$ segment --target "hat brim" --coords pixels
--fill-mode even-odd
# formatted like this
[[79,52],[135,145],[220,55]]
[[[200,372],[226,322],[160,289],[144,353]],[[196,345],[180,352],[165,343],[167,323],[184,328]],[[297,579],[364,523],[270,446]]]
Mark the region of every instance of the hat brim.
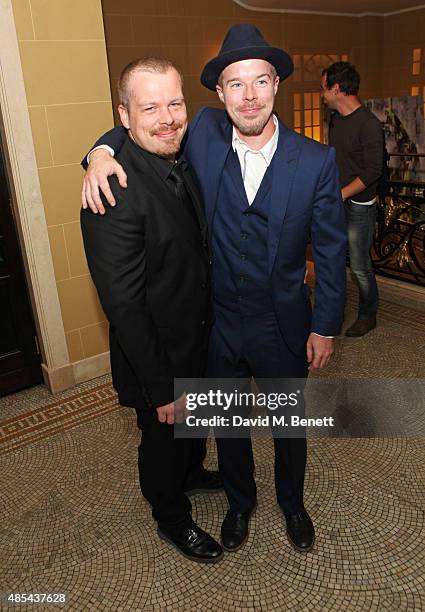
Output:
[[218,80],[221,73],[226,67],[233,63],[248,59],[260,59],[270,62],[276,69],[277,73],[282,81],[291,75],[294,69],[292,58],[286,52],[281,49],[267,46],[259,46],[257,47],[249,47],[236,49],[219,55],[208,62],[203,69],[201,76],[201,83],[209,89],[215,91]]

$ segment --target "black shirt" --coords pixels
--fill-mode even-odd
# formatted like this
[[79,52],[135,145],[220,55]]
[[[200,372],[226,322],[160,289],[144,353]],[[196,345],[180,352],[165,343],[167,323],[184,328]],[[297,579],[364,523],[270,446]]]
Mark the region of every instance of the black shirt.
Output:
[[144,149],[138,145],[133,141],[148,162],[154,169],[161,178],[168,184],[172,185],[167,180],[172,169],[174,164],[174,161],[160,156]]
[[[179,202],[179,204],[184,204],[186,211],[195,223],[196,227],[200,229],[198,216],[195,209],[195,205],[188,186],[187,181],[189,180],[193,183],[193,178],[190,172],[187,162],[181,159],[178,163],[182,166],[183,171],[182,176],[185,185],[184,194],[179,197],[176,192],[175,183],[170,175],[174,167],[176,162],[167,158],[162,157],[141,147],[132,139],[130,139],[133,145],[135,145],[139,151],[154,170],[165,183]],[[190,177],[187,176],[189,173]]]
[[341,187],[345,187],[357,177],[366,185],[366,189],[352,197],[355,201],[366,202],[371,200],[376,196],[377,184],[383,169],[383,163],[384,139],[382,127],[375,115],[364,106],[361,106],[349,115],[343,116],[336,112],[333,116],[329,129],[329,144],[336,149],[336,160],[340,176]]

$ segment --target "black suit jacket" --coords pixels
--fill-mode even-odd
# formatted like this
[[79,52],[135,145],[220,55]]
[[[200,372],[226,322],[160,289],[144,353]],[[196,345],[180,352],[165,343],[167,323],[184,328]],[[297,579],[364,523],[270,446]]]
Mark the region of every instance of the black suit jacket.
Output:
[[202,376],[205,364],[208,336],[211,320],[211,299],[206,229],[201,199],[189,171],[185,171],[185,182],[194,204],[199,221],[200,228],[152,164],[152,157],[128,137],[117,158],[126,171],[128,178],[128,188],[122,189],[114,176],[108,180],[117,203],[115,207],[106,206],[105,216],[96,215],[87,210],[81,211],[81,224],[88,265],[106,315],[110,323],[110,345],[113,382],[122,404],[137,407],[145,405],[154,408],[174,400],[174,377],[193,378]]

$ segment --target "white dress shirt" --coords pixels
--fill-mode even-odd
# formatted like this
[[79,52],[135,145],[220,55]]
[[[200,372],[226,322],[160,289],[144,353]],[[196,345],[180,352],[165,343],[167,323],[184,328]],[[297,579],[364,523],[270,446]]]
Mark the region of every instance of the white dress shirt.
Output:
[[233,150],[237,153],[239,160],[246,193],[249,205],[251,205],[261,184],[264,175],[274,156],[277,147],[279,134],[279,127],[277,119],[273,114],[273,119],[275,127],[273,135],[267,143],[260,150],[254,150],[249,147],[248,144],[239,137],[233,125],[232,144]]

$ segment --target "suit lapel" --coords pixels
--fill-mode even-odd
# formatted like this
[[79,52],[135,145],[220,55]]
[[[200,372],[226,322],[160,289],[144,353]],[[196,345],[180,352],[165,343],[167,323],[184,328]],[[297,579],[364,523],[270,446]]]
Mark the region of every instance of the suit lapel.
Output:
[[203,242],[204,242],[207,236],[207,227],[204,208],[202,197],[194,179],[190,171],[188,166],[186,166],[184,173],[185,184],[191,198],[193,204],[200,228]]
[[226,163],[227,165],[226,167],[229,172],[232,181],[234,185],[235,189],[237,193],[240,197],[245,207],[248,207],[249,205],[243,180],[241,172],[241,168],[238,156],[236,152],[235,153],[233,149],[229,152]]
[[224,167],[231,143],[232,131],[231,122],[226,118],[219,126],[220,137],[211,140],[208,152],[208,166],[205,177],[206,189],[204,194],[206,214],[210,237],[213,225],[213,219],[216,207],[219,187],[221,182],[221,178]]
[[273,175],[269,219],[268,226],[269,274],[271,274],[276,256],[282,227],[295,174],[299,152],[299,147],[294,136],[294,133],[279,122],[279,134],[278,145],[273,160]]

